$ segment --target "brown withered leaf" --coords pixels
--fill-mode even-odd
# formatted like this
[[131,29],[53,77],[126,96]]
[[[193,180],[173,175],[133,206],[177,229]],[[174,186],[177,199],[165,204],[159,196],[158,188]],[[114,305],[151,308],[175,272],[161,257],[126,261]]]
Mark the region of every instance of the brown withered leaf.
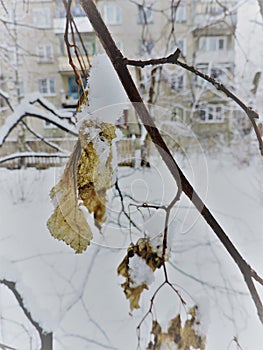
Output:
[[163,332],[161,327],[157,321],[153,320],[151,333],[152,333],[154,337],[152,341],[150,341],[148,345],[147,350],[153,349],[160,350],[164,348],[173,349],[176,344],[176,350],[188,350],[192,349],[205,350],[205,345],[206,339],[204,335],[200,335],[196,329],[196,326],[199,325],[199,321],[196,318],[196,313],[197,307],[195,306],[188,311],[188,314],[192,317],[186,321],[182,326],[181,318],[179,314],[174,318],[170,321],[169,325],[168,332]]
[[[80,253],[84,251],[90,243],[93,235],[80,206],[84,205],[90,213],[94,213],[95,222],[99,227],[105,219],[106,205],[106,190],[111,187],[111,180],[113,171],[111,164],[112,157],[111,150],[112,140],[115,136],[115,126],[105,123],[99,123],[88,121],[84,121],[79,133],[79,138],[59,182],[51,191],[50,196],[56,203],[56,207],[47,224],[51,234],[56,238],[64,241],[74,249],[76,253]],[[99,154],[97,150],[105,152],[103,157]]]
[[140,296],[144,289],[148,289],[148,287],[144,282],[140,285],[135,287],[133,286],[134,282],[130,276],[130,272],[129,261],[136,255],[142,258],[150,268],[154,271],[162,266],[163,262],[162,258],[152,248],[149,240],[140,238],[135,245],[131,245],[128,249],[126,255],[118,267],[117,273],[125,278],[125,282],[121,284],[124,291],[126,297],[130,303],[130,307],[131,311],[140,307],[139,304]]
[[92,238],[92,233],[83,213],[80,208],[77,195],[76,180],[76,168],[79,160],[81,148],[80,143],[77,141],[73,152],[66,166],[63,174],[58,184],[52,188],[50,195],[51,199],[56,203],[56,207],[53,213],[47,223],[48,228],[53,237],[63,241],[74,249],[77,253],[81,253],[89,245]]
[[130,304],[130,308],[131,310],[140,308],[139,301],[142,293],[144,289],[148,289],[148,286],[144,283],[136,287],[131,287],[129,282],[127,281],[122,284],[121,285],[123,289],[127,299],[129,299]]
[[[111,149],[112,139],[116,137],[115,128],[112,124],[106,123],[102,123],[98,124],[93,121],[84,121],[80,129],[79,137],[82,148],[82,151],[78,165],[78,169],[77,184],[80,198],[82,199],[85,206],[91,214],[93,212],[96,223],[99,227],[105,220],[106,206],[106,191],[113,185],[111,184],[113,170],[111,165],[112,157]],[[100,149],[101,154],[97,153],[96,147]]]
[[193,306],[189,311],[188,314],[192,317],[186,321],[181,333],[182,335],[181,346],[177,349],[182,350],[190,350],[191,348],[196,349],[204,350],[205,348],[205,343],[206,339],[205,336],[201,335],[196,331],[196,325],[197,327],[200,323],[200,322],[196,317],[197,306]]

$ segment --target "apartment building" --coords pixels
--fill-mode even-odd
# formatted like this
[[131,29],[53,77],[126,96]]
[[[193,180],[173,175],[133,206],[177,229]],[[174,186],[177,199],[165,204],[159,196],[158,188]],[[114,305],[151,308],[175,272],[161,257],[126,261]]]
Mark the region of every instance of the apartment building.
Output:
[[[154,57],[162,57],[174,52],[178,47],[181,51],[181,60],[190,66],[192,65],[201,72],[207,74],[217,81],[226,85],[230,89],[234,91],[235,48],[235,31],[237,22],[236,1],[192,0],[171,1],[167,0],[157,1],[138,1],[106,0],[98,1],[98,5],[115,40],[125,55],[131,58],[148,59]],[[155,95],[152,101],[171,112],[156,116],[156,121],[163,120],[160,126],[171,133],[172,122],[179,121],[191,126],[192,131],[201,139],[215,138],[222,138],[227,142],[231,137],[231,128],[230,121],[233,111],[232,105],[228,98],[209,83],[180,67],[171,65],[164,65],[157,73],[153,67],[144,68],[139,74],[131,69],[137,79],[137,83],[146,102],[152,99],[148,96],[152,87]],[[154,71],[155,86],[150,86]]]
[[[98,0],[97,5],[115,41],[126,57],[134,58],[162,57],[180,48],[182,55],[180,59],[232,88],[235,62],[234,39],[236,24],[236,13],[233,9],[236,1],[232,0],[223,1],[207,0],[183,0],[179,1],[163,0],[156,1],[146,0]],[[64,35],[66,23],[65,17],[66,13],[62,0],[4,1],[2,20],[0,24],[1,47],[0,80],[0,89],[9,95],[12,106],[18,105],[26,94],[37,91],[59,109],[76,107],[79,91],[72,68],[68,62],[68,53],[64,41]],[[164,118],[172,122],[178,120],[191,125],[196,135],[203,137],[227,134],[229,129],[229,101],[213,87],[201,79],[177,66],[165,65],[154,72],[152,67],[142,70],[131,68],[132,73],[137,82],[146,101],[154,102],[168,109],[171,113]],[[93,55],[103,51],[89,22],[79,4],[79,0],[72,0],[71,11],[89,57],[83,56],[84,63],[88,68]],[[36,130],[51,138],[56,138],[62,136],[59,131],[46,123],[37,121],[29,121]],[[2,95],[0,99],[1,115],[5,116],[10,113],[9,107]],[[81,46],[79,37],[75,35],[75,44]],[[70,51],[74,59],[76,52],[72,46]],[[149,92],[151,88],[154,93],[149,100]]]

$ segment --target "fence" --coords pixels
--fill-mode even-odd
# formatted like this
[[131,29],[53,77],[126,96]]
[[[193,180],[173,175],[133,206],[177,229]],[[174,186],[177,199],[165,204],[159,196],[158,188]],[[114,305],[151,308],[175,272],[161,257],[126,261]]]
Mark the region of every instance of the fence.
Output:
[[48,156],[39,156],[35,155],[33,156],[19,156],[14,158],[10,158],[10,159],[0,163],[0,167],[4,167],[10,169],[19,169],[22,167],[34,167],[38,169],[46,169],[50,167],[58,167],[64,165],[67,160],[67,156],[63,157],[54,155]]
[[[0,167],[4,167],[10,169],[19,169],[22,167],[34,167],[38,169],[46,169],[50,167],[58,167],[62,166],[67,162],[68,156],[57,155],[53,153],[49,155],[36,155],[26,155],[26,154],[19,156],[19,154],[13,156],[7,157],[0,158]],[[123,139],[116,142],[118,166],[128,166],[135,167],[135,160],[136,140],[128,139]]]
[[127,166],[134,167],[135,165],[135,156],[136,144],[136,140],[130,139],[123,139],[116,142],[117,153],[118,165],[121,166]]

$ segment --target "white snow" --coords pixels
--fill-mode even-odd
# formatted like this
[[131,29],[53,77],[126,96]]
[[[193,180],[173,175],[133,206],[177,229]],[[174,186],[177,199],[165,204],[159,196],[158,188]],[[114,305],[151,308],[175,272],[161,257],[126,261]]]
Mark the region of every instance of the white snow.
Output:
[[135,288],[143,284],[145,284],[149,287],[154,281],[154,274],[152,270],[146,263],[144,259],[135,254],[129,261],[129,267],[131,280],[134,282],[130,285]]
[[263,58],[263,53],[262,49],[263,45],[263,21],[259,9],[257,0],[252,0],[244,2],[237,12],[238,17],[236,33],[235,49],[236,57],[236,83],[238,88],[239,95],[244,96],[248,99],[250,99],[249,103],[256,107],[257,110],[262,117],[263,112],[262,95],[263,88],[262,79],[262,75],[260,81],[257,96],[252,96],[250,90],[253,86],[252,82],[254,77],[257,72],[262,72],[262,67],[261,63]]
[[[94,242],[83,255],[76,255],[63,242],[59,242],[50,236],[46,227],[46,222],[53,208],[49,200],[49,191],[57,180],[61,169],[53,169],[42,171],[31,169],[16,171],[0,170],[0,215],[1,221],[0,244],[0,276],[19,282],[18,288],[33,315],[46,330],[54,329],[54,350],[66,350],[74,348],[95,350],[103,348],[132,350],[137,347],[136,328],[149,308],[151,296],[163,280],[162,270],[155,271],[153,281],[151,272],[140,258],[131,259],[131,267],[137,284],[145,281],[150,286],[149,291],[144,291],[140,300],[141,309],[129,317],[129,304],[124,295],[116,270],[125,255],[130,239],[127,220],[122,216],[123,230],[114,224],[118,217],[120,202],[114,199],[114,189],[110,194],[108,209],[109,219],[101,233],[97,233]],[[200,218],[191,225],[188,221],[189,230],[183,233],[180,225],[188,208],[188,201],[182,196],[180,207],[172,218],[173,222],[169,227],[170,261],[167,265],[169,279],[187,302],[186,308],[197,304],[201,324],[198,329],[207,335],[207,350],[225,350],[236,335],[243,349],[263,349],[262,325],[258,321],[255,308],[239,271],[222,246]],[[260,156],[255,155],[249,166],[244,166],[228,155],[217,160],[207,157],[209,175],[207,185],[208,189],[207,204],[248,262],[262,275],[263,271],[262,254],[262,230],[263,188],[259,177],[263,170]],[[30,334],[33,349],[38,349],[38,341],[32,328],[8,291],[0,287],[1,326],[5,331],[0,334],[0,341],[20,350],[30,350]],[[164,185],[162,203],[169,202],[173,191],[170,178],[163,163],[153,159],[154,166],[163,176],[156,176],[156,169],[137,170],[125,168],[119,170],[119,184],[124,193],[131,194],[133,182],[146,178],[150,189],[145,199],[141,193],[134,192],[135,198],[151,203],[162,197],[157,190]],[[185,312],[176,294],[167,286],[162,288],[155,299],[154,314],[163,327],[181,310],[184,318]],[[141,347],[145,348],[150,336],[151,321],[148,317],[143,327]],[[147,225],[147,231],[154,233],[153,245],[158,245],[157,215],[150,228],[150,220]],[[132,210],[131,216],[141,228],[147,216]],[[182,157],[177,156],[178,161],[188,174],[192,171]],[[135,242],[141,234],[132,227],[132,237]],[[131,201],[129,197],[125,197],[126,207]],[[258,285],[259,292],[263,295],[262,290]],[[9,318],[17,323],[9,323]],[[153,211],[152,216],[159,212]]]
[[78,120],[85,118],[91,118],[110,123],[115,124],[116,122],[121,116],[126,106],[127,100],[127,96],[109,59],[106,54],[101,54],[94,57],[92,61],[92,66],[88,82],[88,95],[89,105],[87,108],[83,107],[83,111],[78,114]]
[[1,88],[0,91],[0,96],[4,97],[5,99],[9,99],[9,95],[5,90],[4,92]]
[[54,319],[53,314],[50,314],[48,310],[42,306],[38,304],[34,295],[32,287],[26,286],[23,280],[23,274],[12,262],[2,256],[0,259],[1,272],[0,270],[0,280],[5,280],[9,282],[15,282],[15,287],[18,292],[23,299],[23,303],[26,308],[30,313],[34,321],[38,322],[38,323],[47,333],[56,329],[59,321]]
[[14,282],[17,281],[18,275],[18,273],[16,269],[12,263],[6,258],[4,257],[0,257],[0,264],[1,268],[0,273],[0,280],[5,280],[3,279],[9,280]]
[[55,153],[39,152],[16,152],[0,158],[0,163],[3,163],[9,160],[16,159],[16,158],[35,157],[52,157],[57,158],[55,157],[62,158],[68,158],[70,154],[71,153],[65,153],[59,152]]
[[[27,116],[36,117],[47,121],[65,130],[74,135],[77,135],[77,132],[74,126],[69,124],[67,120],[59,119],[59,113],[56,109],[50,102],[46,101],[42,98],[40,99],[38,94],[33,94],[26,98],[15,108],[14,112],[9,115],[0,129],[0,146],[2,145],[10,133],[15,127],[23,118]],[[32,105],[36,102],[42,104],[45,109]],[[66,117],[62,113],[61,117]]]

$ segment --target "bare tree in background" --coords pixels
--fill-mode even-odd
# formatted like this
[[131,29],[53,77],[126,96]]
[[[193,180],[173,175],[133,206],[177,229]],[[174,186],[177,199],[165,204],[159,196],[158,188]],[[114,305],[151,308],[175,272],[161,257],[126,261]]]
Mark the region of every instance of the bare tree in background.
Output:
[[[118,268],[118,273],[126,279],[122,286],[126,295],[130,302],[131,309],[138,307],[140,297],[143,290],[147,288],[147,284],[134,287],[132,285],[129,264],[134,257],[143,259],[153,272],[158,269],[162,269],[164,276],[163,283],[156,289],[151,298],[149,308],[137,328],[139,347],[141,338],[141,329],[148,316],[152,316],[158,293],[166,286],[170,288],[178,299],[184,308],[185,302],[182,296],[171,281],[167,273],[168,255],[167,250],[169,233],[169,226],[171,211],[177,206],[184,194],[188,197],[221,242],[238,267],[244,279],[256,308],[260,321],[263,322],[263,310],[261,298],[255,286],[255,282],[263,285],[263,280],[251,266],[247,263],[218,222],[205,205],[185,176],[162,137],[143,101],[142,97],[130,76],[127,66],[135,66],[138,72],[139,84],[143,90],[143,70],[150,67],[150,83],[149,88],[144,90],[148,103],[154,103],[162,97],[158,93],[158,83],[161,76],[163,67],[167,65],[177,66],[187,71],[187,74],[203,79],[216,89],[224,93],[236,103],[246,114],[253,127],[259,147],[262,154],[262,138],[256,121],[258,114],[245,103],[233,92],[213,77],[200,71],[193,64],[188,64],[178,48],[173,52],[162,57],[152,58],[150,50],[142,60],[124,57],[117,48],[99,14],[93,1],[89,0],[83,0],[82,5],[94,28],[106,52],[110,58],[129,97],[133,106],[152,140],[173,178],[176,189],[173,200],[166,205],[162,205],[147,203],[136,203],[130,198],[131,204],[138,212],[163,211],[165,216],[165,221],[161,237],[161,247],[158,252],[153,249],[143,235],[137,242],[129,247],[126,255]],[[185,346],[203,349],[205,340],[193,331],[198,322],[195,308],[190,308],[188,322],[183,325],[179,315],[174,315],[167,332],[163,331],[162,327],[153,318],[152,327],[152,333],[154,340],[148,344],[148,349],[159,348],[163,342],[174,342],[179,349]],[[65,2],[67,9],[67,23],[65,37],[72,67],[76,75],[76,81],[82,86],[81,73],[86,74],[86,66],[82,65],[83,72],[78,70],[70,55],[70,48],[74,48],[78,52],[76,45],[77,30],[74,26],[74,20],[70,12],[70,2]],[[76,170],[81,167],[82,161],[79,156],[84,153],[78,142],[70,163],[75,166],[66,168],[66,173],[72,175],[72,179],[77,180]],[[123,205],[123,194],[116,181],[116,192],[122,204],[122,211],[132,227],[136,225]],[[60,117],[52,112],[53,116],[41,114],[35,115],[31,109],[32,116],[54,122],[55,117]],[[144,11],[144,25],[142,29],[142,41],[147,42],[147,18]],[[83,88],[83,94],[80,99],[80,109],[82,103],[87,103],[87,97]],[[106,333],[96,324],[97,329],[104,337],[109,344]],[[12,282],[1,281],[5,284],[12,287],[15,295],[15,286]],[[52,349],[50,333],[47,337],[49,344],[45,349]],[[108,348],[111,346],[100,343],[96,343],[103,348]],[[82,64],[82,57],[75,54],[81,66]],[[85,302],[81,292],[78,300]],[[171,27],[170,38],[174,33],[175,28]],[[190,332],[192,336],[186,339],[184,335]],[[87,344],[91,344],[93,340],[86,338]],[[75,190],[75,195],[79,195],[80,188]],[[238,339],[233,339],[234,343],[239,346]],[[83,304],[83,308],[89,317],[88,311]],[[198,102],[193,93],[193,102]],[[80,182],[75,180],[75,185],[80,186]],[[63,127],[63,123],[58,123],[57,127]],[[24,115],[20,115],[19,121],[23,119]],[[43,331],[40,327],[40,338]],[[173,2],[177,6],[180,2]],[[9,135],[9,129],[5,136]],[[145,164],[144,155],[142,158]],[[204,285],[203,281],[198,282]],[[30,115],[30,111],[25,115]],[[74,137],[78,134],[74,132]],[[23,304],[20,305],[23,310]]]

